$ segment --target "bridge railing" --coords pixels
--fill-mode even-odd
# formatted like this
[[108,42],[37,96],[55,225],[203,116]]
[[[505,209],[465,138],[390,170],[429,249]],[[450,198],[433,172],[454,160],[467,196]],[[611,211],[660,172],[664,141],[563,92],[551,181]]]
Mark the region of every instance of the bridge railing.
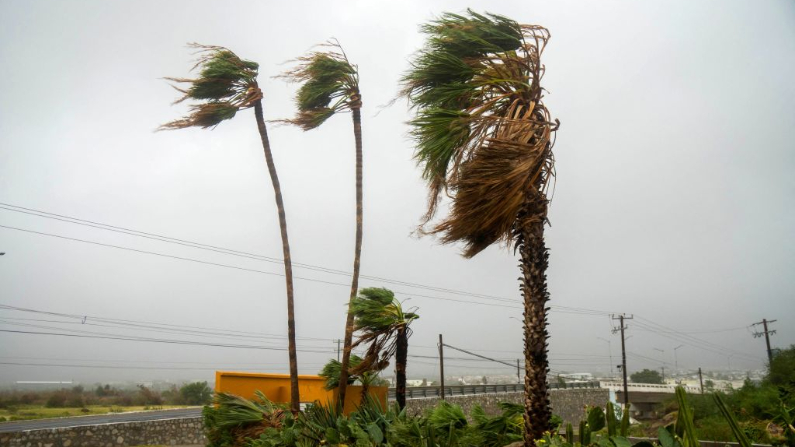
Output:
[[[463,385],[445,386],[445,396],[471,395],[474,394],[492,394],[508,392],[523,392],[524,388],[524,384],[495,384],[493,385]],[[441,396],[441,386],[426,386],[424,387],[406,387],[406,399],[416,399],[437,397]],[[569,383],[564,386],[557,383],[548,383],[548,389],[567,389],[600,388],[599,382],[578,382],[576,383]],[[389,388],[387,397],[391,400],[395,400],[395,388]]]
[[[635,392],[653,392],[674,393],[677,386],[681,386],[688,392],[695,393],[699,393],[701,388],[697,387],[671,384],[654,384],[632,383],[628,383],[627,386],[628,391]],[[599,386],[620,392],[623,391],[623,382],[601,382]]]

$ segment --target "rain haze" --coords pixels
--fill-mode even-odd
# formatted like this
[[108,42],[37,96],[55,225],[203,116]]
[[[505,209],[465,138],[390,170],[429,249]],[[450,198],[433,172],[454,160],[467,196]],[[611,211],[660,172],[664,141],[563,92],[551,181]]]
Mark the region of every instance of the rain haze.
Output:
[[[633,315],[627,334],[628,369],[760,370],[766,363],[765,339],[752,336],[762,319],[774,320],[773,348],[795,344],[795,83],[795,3],[785,1],[563,2],[540,1],[404,2],[1,1],[0,6],[0,253],[0,380],[0,386],[27,380],[73,380],[83,382],[213,380],[215,369],[287,373],[286,305],[278,218],[252,110],[246,110],[212,130],[152,131],[187,112],[187,104],[171,105],[178,95],[162,77],[187,77],[196,57],[186,43],[222,45],[259,64],[266,120],[291,118],[296,86],[276,77],[315,45],[336,37],[359,70],[363,102],[364,174],[364,233],[361,287],[386,286],[420,315],[409,344],[408,378],[436,378],[438,333],[449,344],[512,363],[523,357],[518,259],[511,249],[494,245],[470,260],[459,255],[462,247],[415,235],[428,198],[405,122],[412,116],[405,101],[394,102],[401,77],[425,39],[417,27],[445,12],[486,11],[549,28],[552,37],[544,54],[546,106],[561,123],[555,146],[557,175],[548,228],[551,370],[555,372],[606,372],[620,362],[620,340],[612,314]],[[268,131],[283,191],[296,278],[295,295],[299,374],[314,374],[337,353],[336,339],[342,338],[353,257],[355,212],[354,145],[350,114],[340,114],[313,132],[271,122]],[[446,372],[456,375],[512,375],[516,369],[450,352]],[[78,224],[64,216],[149,233],[149,237]],[[152,234],[255,255],[168,243]]]

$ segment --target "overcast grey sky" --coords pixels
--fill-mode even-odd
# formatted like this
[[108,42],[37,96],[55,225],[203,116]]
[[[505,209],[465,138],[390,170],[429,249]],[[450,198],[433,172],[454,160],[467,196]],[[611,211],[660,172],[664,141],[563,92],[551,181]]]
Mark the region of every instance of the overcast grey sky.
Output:
[[[259,64],[267,120],[290,117],[295,86],[273,77],[317,43],[336,36],[360,71],[364,108],[364,239],[361,274],[500,298],[484,298],[362,279],[362,286],[387,285],[423,316],[415,324],[409,354],[435,357],[438,333],[450,344],[505,359],[522,357],[517,259],[510,250],[494,246],[471,260],[462,259],[458,248],[411,236],[425,206],[425,191],[404,122],[411,116],[403,102],[382,108],[396,95],[398,80],[423,40],[417,26],[446,11],[489,11],[550,28],[552,37],[545,55],[548,108],[562,122],[556,146],[557,186],[550,217],[551,358],[553,371],[603,370],[619,361],[620,339],[610,333],[612,311],[636,315],[628,330],[629,370],[665,367],[758,369],[764,365],[764,340],[752,337],[750,323],[775,318],[773,346],[795,344],[795,149],[795,5],[790,1],[401,1],[278,2],[230,1],[0,1],[0,202],[276,258],[281,256],[277,216],[252,111],[246,111],[212,131],[191,130],[153,133],[154,128],[185,113],[163,76],[186,76],[193,60],[187,42],[224,45]],[[285,347],[286,313],[281,265],[186,247],[0,209],[0,225],[261,271],[276,275],[220,267],[0,228],[0,305],[87,316],[86,321],[0,308],[0,330],[87,334],[91,333]],[[28,380],[212,379],[214,367],[286,372],[287,352],[0,332],[0,383]],[[352,266],[354,226],[354,152],[350,116],[341,114],[308,134],[291,127],[270,126],[271,143],[283,188],[294,262],[346,271]],[[342,336],[349,277],[296,267],[296,306],[300,373],[315,373],[336,348],[332,340]],[[95,317],[270,334],[280,339],[226,338],[118,327]],[[514,374],[511,367],[450,359],[450,373]],[[411,358],[408,376],[430,378],[439,373],[432,358]],[[135,366],[146,370],[11,365],[7,363],[70,365]]]

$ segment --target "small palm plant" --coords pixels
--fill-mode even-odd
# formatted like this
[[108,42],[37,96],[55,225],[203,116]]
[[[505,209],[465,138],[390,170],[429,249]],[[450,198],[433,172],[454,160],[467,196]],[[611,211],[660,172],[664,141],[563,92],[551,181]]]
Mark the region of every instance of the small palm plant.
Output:
[[402,305],[395,297],[393,292],[384,288],[365,288],[360,291],[359,296],[352,301],[351,308],[355,321],[355,329],[359,334],[351,347],[355,348],[361,345],[367,345],[366,353],[358,366],[349,370],[353,374],[358,374],[364,371],[380,371],[388,367],[391,356],[395,356],[396,378],[396,400],[402,410],[405,406],[406,382],[406,370],[408,346],[408,340],[411,334],[410,324],[420,317],[414,312],[407,312],[403,310]]
[[[546,307],[549,296],[545,279],[549,253],[543,240],[549,202],[548,190],[554,175],[553,141],[559,123],[552,121],[543,100],[541,55],[549,38],[549,32],[541,26],[521,25],[508,18],[490,14],[482,15],[469,11],[464,15],[446,13],[420,29],[428,36],[425,45],[414,58],[412,68],[404,75],[402,95],[408,99],[417,116],[410,121],[416,145],[415,157],[423,168],[423,175],[429,186],[429,205],[421,231],[440,235],[444,243],[464,242],[464,257],[472,257],[498,241],[514,246],[521,256],[521,288],[524,300],[525,386],[525,445],[530,446],[548,430],[551,413],[546,382],[548,372]],[[427,227],[444,192],[451,198],[451,214],[435,226]]]
[[[352,385],[358,380],[362,386],[361,405],[364,405],[368,400],[369,387],[381,381],[377,371],[363,371],[358,374],[349,374],[347,377],[347,385]],[[318,374],[325,379],[324,389],[328,390],[332,390],[339,387],[342,367],[341,362],[335,359],[330,359]],[[355,369],[360,365],[362,358],[354,354],[350,355],[350,368]]]
[[185,85],[185,88],[173,86],[184,95],[174,103],[192,100],[197,102],[190,106],[190,113],[185,117],[162,125],[158,130],[168,130],[183,129],[192,127],[213,128],[222,122],[231,119],[241,110],[253,108],[275,196],[279,219],[284,260],[288,315],[288,345],[291,387],[291,408],[293,412],[299,412],[299,403],[293,287],[292,268],[285,213],[280,185],[271,151],[263,114],[262,99],[263,95],[256,80],[259,67],[257,63],[242,59],[230,50],[219,46],[192,44],[200,56],[194,68],[199,70],[199,76],[195,78],[165,78],[179,85]]
[[363,204],[362,181],[363,175],[361,117],[362,102],[359,87],[358,68],[350,62],[338,41],[328,41],[323,47],[328,51],[315,51],[298,59],[298,66],[281,76],[291,81],[301,83],[295,99],[298,112],[296,117],[285,121],[298,126],[305,131],[317,128],[334,114],[350,110],[352,115],[356,157],[356,230],[353,271],[346,322],[341,370],[342,378],[339,389],[339,401],[344,405],[347,383],[346,378],[351,367],[350,360],[353,329],[353,316],[350,310],[350,302],[357,296],[362,242]]

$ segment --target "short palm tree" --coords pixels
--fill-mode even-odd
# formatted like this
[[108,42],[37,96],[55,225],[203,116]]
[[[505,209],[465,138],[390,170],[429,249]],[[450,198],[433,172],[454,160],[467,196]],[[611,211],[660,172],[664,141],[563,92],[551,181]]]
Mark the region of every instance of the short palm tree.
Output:
[[298,111],[297,117],[286,122],[299,126],[304,130],[310,130],[318,127],[334,114],[350,110],[352,115],[356,157],[356,230],[353,271],[344,338],[344,346],[341,367],[342,380],[339,387],[339,402],[344,405],[350,361],[353,327],[353,316],[350,310],[350,302],[357,296],[362,241],[363,204],[362,181],[363,176],[361,118],[362,99],[359,89],[358,68],[349,62],[344,51],[335,39],[324,45],[327,51],[315,51],[298,59],[298,66],[283,75],[288,80],[301,83],[295,99]]
[[[464,242],[464,256],[472,257],[494,243],[503,242],[514,247],[521,255],[521,289],[524,300],[525,395],[525,443],[529,446],[548,429],[551,414],[546,382],[548,370],[546,304],[549,298],[546,280],[548,252],[543,238],[549,203],[548,189],[554,176],[553,142],[559,122],[553,122],[543,102],[543,90],[540,84],[545,69],[540,60],[550,33],[541,26],[521,25],[508,18],[490,14],[482,15],[470,11],[462,15],[447,13],[420,28],[428,36],[425,45],[414,58],[411,69],[404,75],[402,92],[417,114],[410,122],[416,145],[415,156],[421,166],[430,190],[428,210],[421,231],[440,235],[444,243]],[[443,192],[451,198],[451,212],[445,219],[429,226]]]
[[400,302],[395,297],[393,292],[384,288],[363,288],[352,302],[350,307],[355,319],[355,330],[359,333],[356,340],[352,345],[353,349],[363,344],[368,346],[360,364],[349,371],[353,374],[359,374],[364,371],[380,371],[388,367],[391,356],[395,356],[396,378],[396,399],[401,409],[405,407],[406,370],[408,346],[408,340],[411,334],[410,324],[420,317],[414,312],[405,312]]
[[239,58],[236,54],[224,47],[192,44],[198,50],[200,57],[194,69],[199,69],[199,76],[195,78],[165,78],[186,88],[174,87],[184,95],[176,103],[192,100],[197,103],[190,106],[190,113],[185,117],[162,125],[159,130],[182,129],[192,127],[213,128],[225,120],[233,118],[240,110],[254,108],[255,116],[275,196],[279,219],[284,261],[288,312],[288,343],[291,389],[291,409],[295,412],[299,411],[299,397],[298,388],[292,268],[285,213],[280,185],[271,151],[263,114],[262,99],[263,95],[256,80],[259,68],[257,63]]
[[[324,389],[328,390],[332,390],[339,387],[342,366],[340,361],[335,359],[330,359],[318,374],[325,379]],[[363,405],[367,400],[370,386],[381,381],[377,371],[363,371],[358,374],[349,374],[347,377],[347,385],[352,385],[358,380],[362,386],[361,404]],[[362,358],[354,354],[350,355],[350,368],[354,369],[358,367],[362,360]]]

